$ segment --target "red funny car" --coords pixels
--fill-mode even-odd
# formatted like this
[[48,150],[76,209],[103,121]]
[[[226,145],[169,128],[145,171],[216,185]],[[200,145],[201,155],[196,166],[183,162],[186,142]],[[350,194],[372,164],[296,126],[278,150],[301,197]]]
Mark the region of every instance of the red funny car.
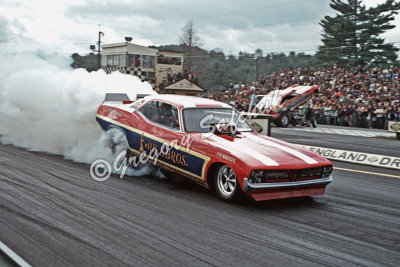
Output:
[[116,130],[121,132],[126,140],[128,158],[139,156],[143,159],[149,159],[158,166],[167,177],[186,177],[216,191],[219,196],[226,200],[233,200],[244,194],[249,196],[258,201],[264,200],[305,196],[320,195],[324,194],[326,186],[332,181],[332,166],[331,162],[318,154],[298,146],[283,141],[259,134],[252,129],[235,109],[224,103],[198,97],[174,95],[148,95],[131,102],[126,95],[110,94],[98,109],[97,121],[105,131]]
[[290,119],[294,116],[291,112],[312,98],[315,91],[318,90],[319,86],[306,86],[294,85],[283,90],[274,90],[270,92],[266,95],[261,98],[257,103],[256,108],[264,114],[268,114],[273,115],[273,121],[276,125],[280,127],[284,127],[288,126]]

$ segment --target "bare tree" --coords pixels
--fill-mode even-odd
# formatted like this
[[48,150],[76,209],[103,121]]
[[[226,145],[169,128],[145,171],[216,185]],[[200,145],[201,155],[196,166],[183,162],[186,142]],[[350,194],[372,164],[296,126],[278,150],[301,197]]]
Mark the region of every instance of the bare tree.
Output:
[[182,30],[182,34],[179,38],[180,43],[186,46],[188,51],[188,69],[189,73],[191,71],[192,59],[192,48],[196,46],[200,46],[203,45],[203,44],[194,26],[193,20],[189,20]]

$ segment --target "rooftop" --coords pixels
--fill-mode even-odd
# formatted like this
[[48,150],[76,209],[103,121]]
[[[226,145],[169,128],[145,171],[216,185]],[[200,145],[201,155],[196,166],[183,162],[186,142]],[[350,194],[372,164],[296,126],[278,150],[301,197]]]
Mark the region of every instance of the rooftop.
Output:
[[160,100],[174,104],[180,107],[230,107],[229,105],[221,102],[209,99],[193,96],[178,95],[168,94],[158,94],[154,95],[153,95],[145,97],[147,99],[156,100]]

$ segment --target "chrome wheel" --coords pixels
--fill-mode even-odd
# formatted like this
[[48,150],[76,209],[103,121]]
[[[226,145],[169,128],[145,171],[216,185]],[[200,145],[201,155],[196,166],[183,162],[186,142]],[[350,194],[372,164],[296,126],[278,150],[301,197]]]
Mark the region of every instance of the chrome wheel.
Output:
[[227,165],[222,165],[224,166],[221,166],[217,174],[216,180],[217,190],[221,197],[225,199],[229,199],[233,197],[237,189],[237,182],[236,175],[232,168]]
[[283,114],[281,120],[282,127],[287,127],[289,123],[289,120],[287,115],[285,114]]

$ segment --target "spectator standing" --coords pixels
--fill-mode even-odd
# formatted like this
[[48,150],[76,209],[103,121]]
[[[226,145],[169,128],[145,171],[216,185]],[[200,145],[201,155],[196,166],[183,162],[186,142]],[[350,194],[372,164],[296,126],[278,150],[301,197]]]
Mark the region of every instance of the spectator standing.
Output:
[[337,105],[333,105],[331,112],[332,112],[332,123],[333,125],[337,125],[338,119],[338,114]]
[[250,97],[250,101],[251,111],[254,112],[255,112],[255,107],[257,103],[256,102],[256,97],[255,90],[252,90],[252,93]]
[[395,115],[394,120],[399,121],[400,121],[400,105],[397,109],[397,113],[396,111],[395,113],[394,117]]
[[367,126],[365,127],[370,128],[372,128],[373,117],[375,117],[375,112],[374,114],[375,108],[371,105],[373,104],[368,104],[367,110],[367,114],[366,118]]
[[384,117],[386,112],[382,106],[381,103],[378,108],[375,110],[376,118],[376,128],[381,129],[383,129],[384,123]]
[[324,103],[324,109],[323,107],[324,113],[324,124],[330,125],[331,123],[332,114],[332,110],[331,107]]
[[360,103],[358,106],[357,111],[358,115],[359,127],[364,128],[366,127],[366,113],[364,107],[364,105]]
[[363,128],[368,128],[367,120],[368,110],[368,109],[366,104],[363,104],[363,107],[361,117]]
[[305,120],[307,124],[310,124],[314,126],[312,127],[316,127],[316,126],[312,121],[314,116],[313,107],[310,103],[306,105],[308,106],[307,107],[305,113]]
[[391,121],[395,120],[395,115],[396,111],[395,110],[394,111],[392,106],[388,106],[386,113],[386,115],[384,129],[388,130],[388,122]]
[[345,126],[352,126],[352,115],[353,109],[351,105],[352,104],[347,104],[345,111],[345,118],[344,116],[345,120],[344,120],[345,122]]
[[358,117],[358,113],[356,104],[353,104],[351,107],[351,115],[352,125],[353,127],[357,127],[359,126],[358,123],[359,125]]
[[343,108],[343,107],[340,103],[337,107],[337,125],[339,126],[343,126],[344,114],[345,114]]
[[319,102],[317,102],[313,105],[313,109],[315,117],[315,118],[317,121],[317,123],[321,123],[320,118],[320,107],[321,109]]
[[172,83],[172,69],[170,68],[168,68],[167,74],[167,78],[169,83]]

